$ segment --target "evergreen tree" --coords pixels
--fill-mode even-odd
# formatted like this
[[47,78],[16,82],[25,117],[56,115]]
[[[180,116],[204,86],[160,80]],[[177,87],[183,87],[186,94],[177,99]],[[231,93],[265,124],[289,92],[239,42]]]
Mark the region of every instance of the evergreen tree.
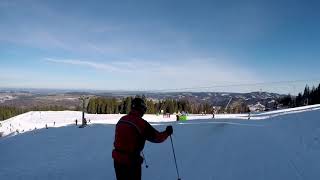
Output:
[[122,110],[124,110],[123,114],[128,114],[129,113],[131,109],[131,105],[132,97],[127,97],[124,102],[124,109]]
[[295,105],[298,107],[303,105],[303,97],[301,93],[300,92],[296,98],[295,103]]
[[320,84],[319,84],[316,90],[316,104],[320,104]]
[[280,99],[279,102],[284,106],[288,107],[292,107],[294,105],[292,97],[289,93],[288,95]]
[[305,87],[303,96],[304,98],[304,104],[306,105],[310,104],[309,103],[310,89],[308,85],[305,86],[307,87]]

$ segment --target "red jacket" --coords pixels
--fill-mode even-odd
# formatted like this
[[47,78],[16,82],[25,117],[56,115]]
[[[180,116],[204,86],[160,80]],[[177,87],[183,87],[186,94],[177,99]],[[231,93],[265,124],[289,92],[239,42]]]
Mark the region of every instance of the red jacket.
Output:
[[114,149],[112,153],[112,157],[116,162],[125,164],[137,162],[142,163],[142,159],[140,154],[144,147],[146,139],[147,140],[154,143],[160,143],[167,139],[168,135],[166,131],[162,132],[159,132],[154,128],[146,121],[142,118],[142,114],[137,111],[133,110],[127,115],[122,117],[119,121],[116,126],[115,134]]

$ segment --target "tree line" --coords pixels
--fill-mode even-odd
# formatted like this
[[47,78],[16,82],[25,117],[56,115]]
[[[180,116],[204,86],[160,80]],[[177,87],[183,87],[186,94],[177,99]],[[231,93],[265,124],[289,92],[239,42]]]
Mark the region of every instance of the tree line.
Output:
[[20,109],[21,108],[11,107],[3,106],[1,107],[0,108],[0,121],[7,119],[8,119],[17,115],[24,113],[24,110]]
[[320,85],[319,83],[318,87],[313,86],[310,90],[310,86],[306,85],[303,93],[301,92],[296,96],[291,96],[290,94],[286,96],[279,100],[279,103],[285,106],[290,107],[298,107],[306,105],[309,105],[320,104]]
[[[146,101],[147,110],[146,114],[152,114],[169,113],[171,114],[181,112],[185,112],[194,114],[201,113],[212,113],[212,107],[208,102],[202,103],[191,103],[187,100],[184,99],[178,100],[173,99],[157,100],[148,99],[144,96],[141,97]],[[87,113],[98,114],[119,114],[117,113],[125,114],[129,113],[131,109],[131,102],[133,99],[133,97],[128,97],[120,99],[112,98],[100,97],[90,98],[87,108]],[[135,96],[138,97],[140,96]]]
[[[143,96],[136,96],[144,99],[148,108],[146,113],[151,114],[169,113],[171,114],[180,112],[184,112],[194,114],[201,114],[203,113],[208,114],[213,113],[213,107],[211,103],[205,102],[192,102],[185,99],[179,99],[177,100],[168,98],[163,100],[157,100],[149,99],[142,95]],[[117,113],[125,114],[129,113],[131,109],[131,102],[133,99],[133,97],[127,97],[119,99],[118,98],[96,97],[90,99],[88,105],[86,109],[87,112],[93,114],[119,114]],[[320,104],[320,83],[317,88],[313,86],[311,89],[308,85],[306,85],[303,93],[301,92],[296,96],[288,95],[276,101],[277,103],[281,104],[285,107],[297,107],[307,105]],[[37,106],[29,108],[23,108],[4,106],[0,106],[0,121],[10,118],[29,111],[59,111],[66,110],[66,107],[60,106]],[[242,101],[237,101],[232,103],[227,109],[223,108],[223,107],[214,111],[217,113],[245,113],[250,111],[246,103]],[[78,107],[71,110],[76,110],[78,111],[82,109]]]

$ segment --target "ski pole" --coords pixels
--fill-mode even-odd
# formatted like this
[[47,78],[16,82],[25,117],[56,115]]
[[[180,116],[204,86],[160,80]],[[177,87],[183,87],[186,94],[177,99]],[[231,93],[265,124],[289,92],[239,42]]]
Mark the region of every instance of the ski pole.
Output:
[[148,165],[144,154],[142,150],[142,155],[147,169],[149,166]]
[[174,148],[172,138],[170,134],[170,138],[173,152],[175,164],[178,177],[178,180],[181,180],[179,173],[177,164],[176,159]]

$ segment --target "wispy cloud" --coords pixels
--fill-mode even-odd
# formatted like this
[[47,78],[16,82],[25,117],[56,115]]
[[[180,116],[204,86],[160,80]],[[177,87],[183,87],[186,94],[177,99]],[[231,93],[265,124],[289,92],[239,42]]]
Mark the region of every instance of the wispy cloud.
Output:
[[103,63],[99,63],[90,61],[86,61],[70,59],[59,59],[45,58],[45,61],[53,63],[63,64],[76,65],[80,66],[84,66],[95,69],[100,70],[104,70],[110,72],[127,72],[130,70],[126,70],[122,69],[119,67],[114,66],[110,64]]
[[115,61],[107,63],[100,62],[87,60],[71,59],[65,59],[47,58],[43,59],[47,62],[61,64],[66,64],[79,66],[83,66],[94,69],[99,70],[104,70],[110,72],[129,72],[127,73],[134,72],[154,72],[163,73],[168,70],[166,69],[171,69],[170,65],[166,65],[156,62],[149,61],[136,59],[132,59],[121,61]]
[[156,71],[163,68],[160,68],[166,66],[158,61],[153,59],[154,60],[145,60],[133,58],[131,59],[120,61],[113,62],[114,65],[126,68],[137,71],[145,71],[143,72],[150,71]]
[[90,51],[102,54],[113,53],[121,53],[123,50],[123,48],[112,46],[104,44],[92,43],[89,43],[81,45],[84,46],[81,48],[87,51],[87,52],[91,52]]
[[122,29],[122,27],[118,25],[103,25],[101,26],[94,27],[90,30],[93,32],[98,33],[104,33],[108,32],[117,31]]
[[2,41],[34,48],[45,49],[50,51],[55,50],[62,50],[69,53],[75,53],[85,55],[101,56],[130,54],[141,54],[147,52],[160,53],[162,54],[169,49],[180,48],[184,48],[186,39],[182,32],[174,30],[166,30],[169,28],[156,26],[149,27],[144,24],[113,21],[107,18],[102,21],[97,18],[85,18],[73,15],[66,11],[61,12],[50,6],[50,3],[31,1],[33,2],[22,2],[13,4],[11,1],[0,1],[0,7],[13,6],[14,11],[9,8],[2,8],[6,18],[1,19],[0,28],[0,40]]
[[221,61],[214,58],[199,58],[187,59],[179,63],[172,61],[163,62],[155,60],[150,61],[135,59],[131,59],[122,61],[118,61],[106,63],[94,61],[87,61],[71,59],[60,59],[46,58],[46,61],[52,63],[75,65],[88,67],[99,71],[102,70],[108,72],[113,72],[113,78],[116,78],[119,83],[126,84],[135,84],[134,88],[157,89],[175,88],[196,87],[212,86],[213,84],[220,85],[228,83],[246,83],[259,82],[259,77],[256,73],[238,65],[230,65],[226,63],[221,63]]

